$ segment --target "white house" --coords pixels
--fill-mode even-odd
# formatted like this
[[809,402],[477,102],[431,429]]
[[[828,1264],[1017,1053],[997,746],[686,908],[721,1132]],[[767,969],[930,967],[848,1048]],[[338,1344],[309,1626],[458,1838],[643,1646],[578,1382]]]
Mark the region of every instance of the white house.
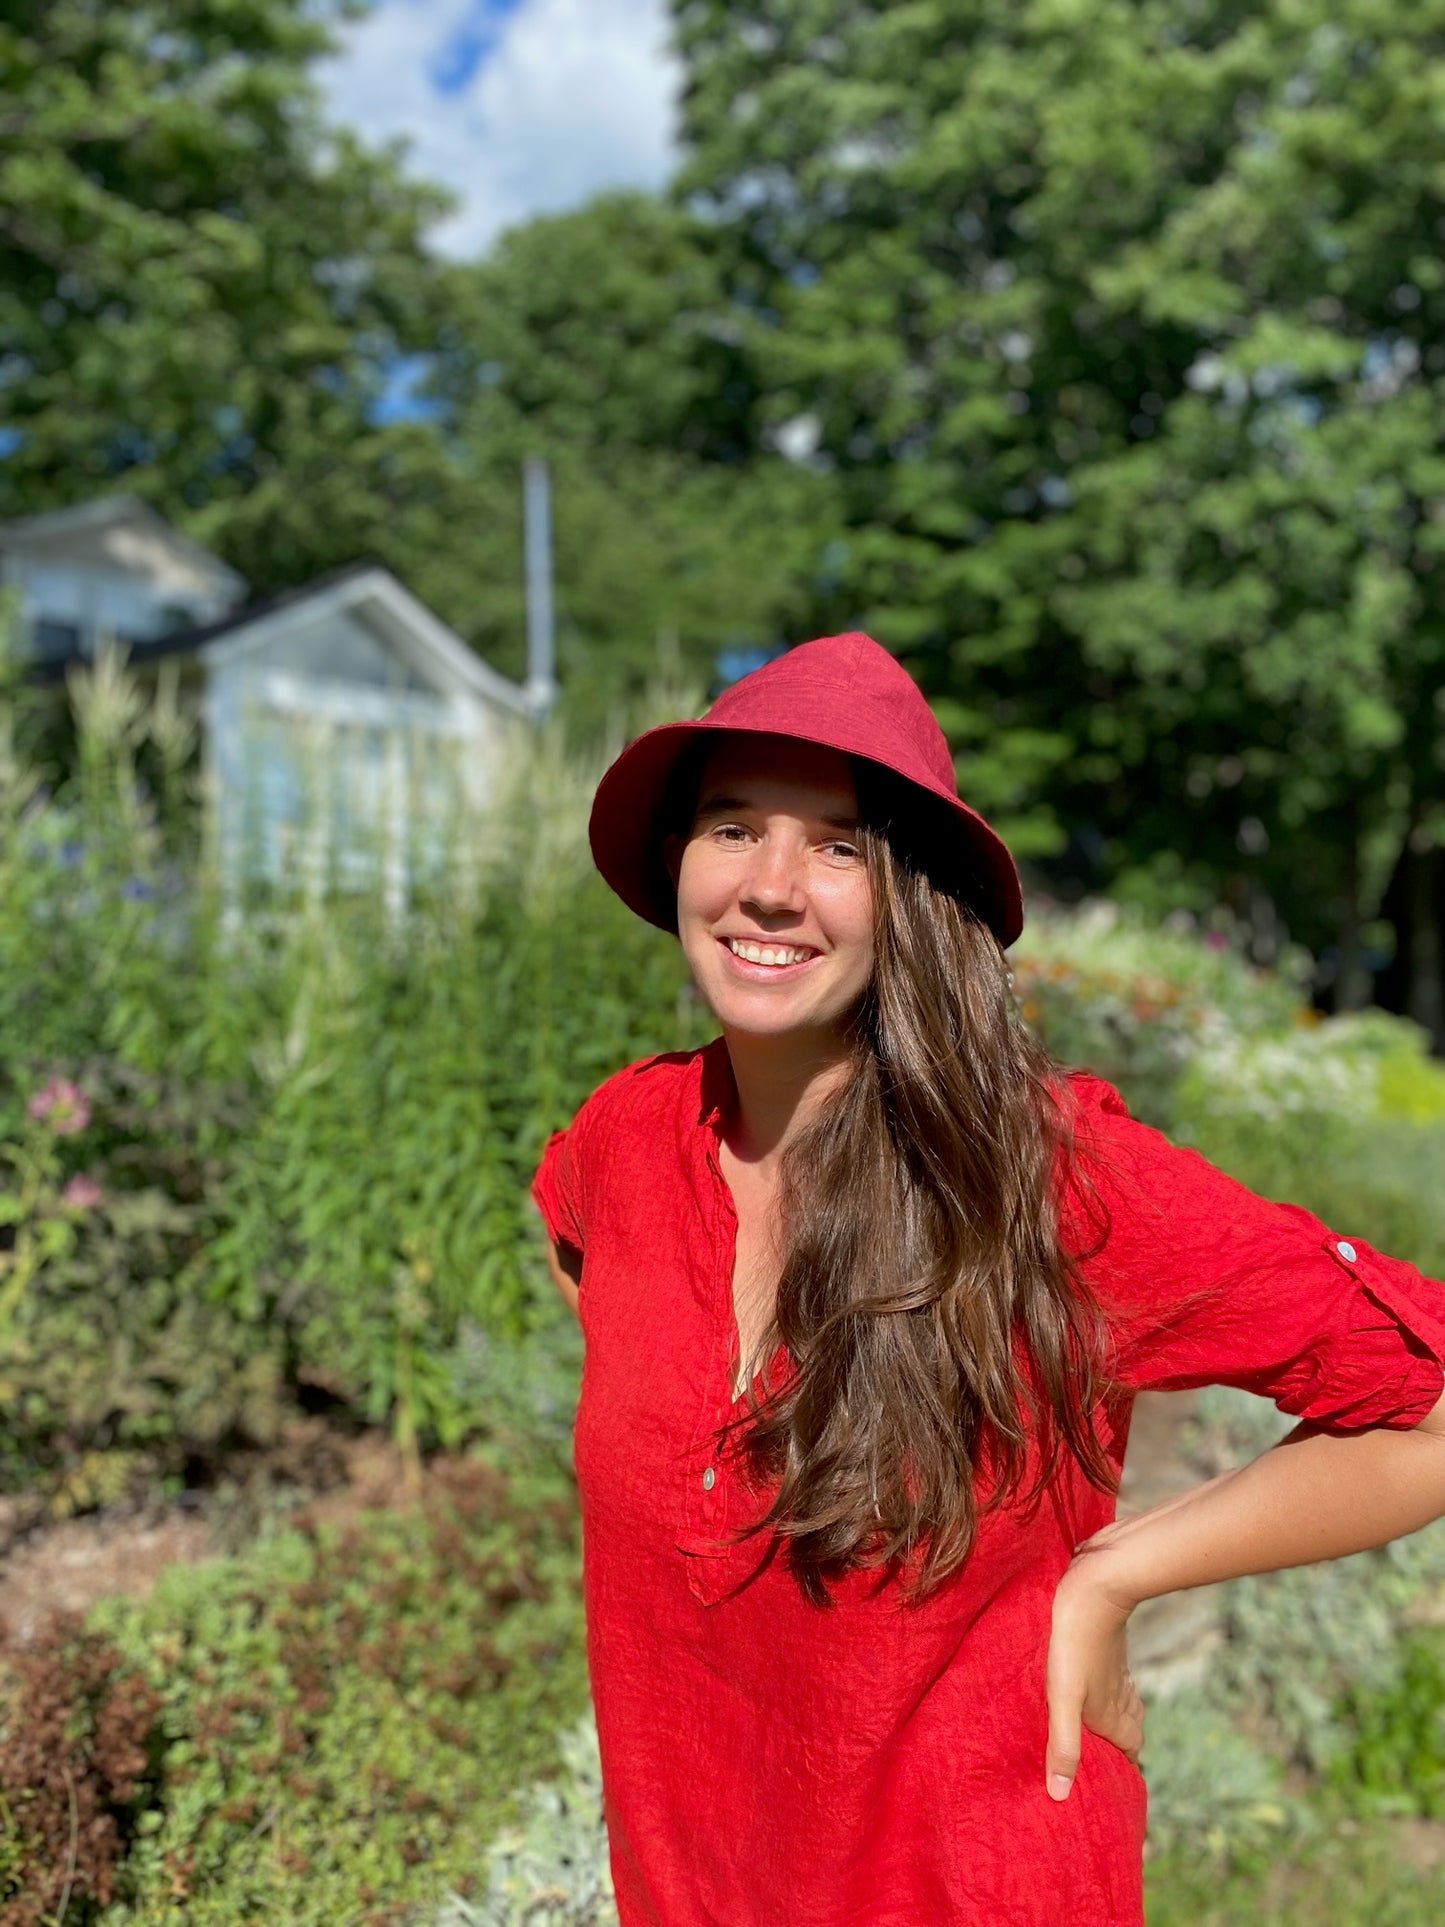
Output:
[[364,563],[264,602],[247,604],[242,579],[134,497],[118,496],[0,526],[0,584],[18,593],[22,647],[43,675],[91,658],[107,640],[122,644],[138,675],[173,677],[182,705],[197,715],[223,876],[323,886],[379,874],[394,906],[489,795],[508,750],[551,695],[549,665],[536,661],[526,689],[499,675],[385,568]]
[[0,585],[18,592],[25,641],[36,660],[48,663],[92,656],[102,636],[128,645],[206,624],[235,610],[245,600],[246,583],[224,563],[184,537],[137,497],[118,495],[0,525]]

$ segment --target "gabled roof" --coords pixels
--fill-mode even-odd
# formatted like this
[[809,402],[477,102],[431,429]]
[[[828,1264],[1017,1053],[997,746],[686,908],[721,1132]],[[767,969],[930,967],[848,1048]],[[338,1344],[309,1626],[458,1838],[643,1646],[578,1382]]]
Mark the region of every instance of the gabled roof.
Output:
[[384,566],[363,561],[237,611],[213,623],[133,645],[129,659],[137,664],[178,655],[194,656],[208,668],[230,664],[262,648],[302,618],[308,621],[352,610],[364,614],[400,654],[443,689],[471,695],[525,717],[533,713],[523,689],[494,670]]
[[133,493],[120,493],[96,498],[58,510],[46,511],[0,523],[0,549],[21,547],[47,539],[101,531],[118,524],[144,525],[194,566],[211,577],[220,590],[234,598],[244,595],[247,586],[243,578],[215,555],[180,532],[156,510]]

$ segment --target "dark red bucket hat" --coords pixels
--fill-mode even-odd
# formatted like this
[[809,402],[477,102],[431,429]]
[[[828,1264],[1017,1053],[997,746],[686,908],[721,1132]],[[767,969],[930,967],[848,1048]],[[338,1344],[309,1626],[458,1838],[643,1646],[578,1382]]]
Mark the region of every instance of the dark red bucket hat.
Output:
[[662,857],[665,806],[679,761],[701,734],[740,731],[808,741],[858,756],[902,779],[911,817],[929,872],[963,898],[1006,947],[1018,937],[1024,920],[1018,873],[1003,841],[979,814],[959,798],[953,763],[944,735],[920,690],[896,659],[870,636],[854,632],[803,643],[725,688],[703,718],[662,724],[636,738],[612,763],[598,786],[588,827],[592,854],[602,877],[635,913],[666,931],[677,932],[675,894]]

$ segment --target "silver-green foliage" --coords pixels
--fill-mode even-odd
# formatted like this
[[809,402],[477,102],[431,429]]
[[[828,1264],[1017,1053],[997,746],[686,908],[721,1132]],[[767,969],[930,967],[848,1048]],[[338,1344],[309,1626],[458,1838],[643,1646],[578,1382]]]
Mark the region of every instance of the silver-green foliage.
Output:
[[595,1726],[590,1717],[559,1740],[563,1771],[556,1779],[540,1783],[527,1794],[520,1822],[493,1841],[488,1857],[488,1890],[485,1898],[474,1904],[453,1893],[427,1927],[615,1927],[617,1919],[602,1806],[601,1775]]
[[1208,1685],[1179,1693],[1150,1707],[1142,1763],[1148,1787],[1148,1829],[1151,1848],[1185,1847],[1220,1852],[1258,1843],[1284,1827],[1291,1813],[1283,1792],[1281,1763],[1242,1732],[1217,1693]]
[[[1308,1823],[1298,1795],[1285,1792],[1285,1768],[1301,1769],[1314,1782],[1346,1755],[1356,1739],[1351,1707],[1358,1697],[1396,1692],[1408,1657],[1403,1632],[1445,1595],[1445,1525],[1444,1521],[1378,1550],[1335,1561],[1236,1580],[1222,1589],[1221,1620],[1224,1637],[1203,1684],[1150,1706],[1144,1762],[1149,1788],[1150,1839],[1157,1846],[1217,1852],[1256,1846],[1270,1831]],[[1202,1477],[1245,1462],[1275,1444],[1291,1424],[1269,1403],[1231,1388],[1211,1387],[1200,1393],[1184,1451]]]

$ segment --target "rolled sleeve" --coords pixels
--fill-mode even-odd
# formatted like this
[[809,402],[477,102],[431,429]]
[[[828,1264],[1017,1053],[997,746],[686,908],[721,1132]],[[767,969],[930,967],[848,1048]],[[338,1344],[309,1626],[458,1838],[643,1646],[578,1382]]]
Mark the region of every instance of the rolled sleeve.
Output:
[[1117,1094],[1097,1079],[1071,1079],[1075,1099],[1076,1185],[1066,1217],[1080,1262],[1104,1309],[1111,1333],[1114,1377],[1126,1391],[1230,1384],[1272,1399],[1283,1411],[1326,1429],[1410,1428],[1432,1410],[1445,1386],[1445,1286],[1347,1231],[1335,1231],[1306,1210],[1262,1199],[1193,1153],[1132,1120]]
[[573,1124],[550,1134],[530,1188],[530,1194],[541,1215],[549,1237],[554,1244],[568,1247],[580,1254],[585,1245],[583,1190],[578,1164],[579,1136],[575,1119]]
[[[1310,1409],[1298,1413],[1316,1423],[1351,1427],[1381,1425],[1403,1428],[1417,1424],[1437,1403],[1445,1386],[1445,1284],[1427,1277],[1407,1263],[1377,1252],[1360,1238],[1340,1238],[1326,1232],[1323,1253],[1354,1285],[1347,1306],[1352,1323],[1329,1361],[1331,1382],[1321,1386]],[[1328,1409],[1331,1392],[1338,1385],[1339,1412]]]

